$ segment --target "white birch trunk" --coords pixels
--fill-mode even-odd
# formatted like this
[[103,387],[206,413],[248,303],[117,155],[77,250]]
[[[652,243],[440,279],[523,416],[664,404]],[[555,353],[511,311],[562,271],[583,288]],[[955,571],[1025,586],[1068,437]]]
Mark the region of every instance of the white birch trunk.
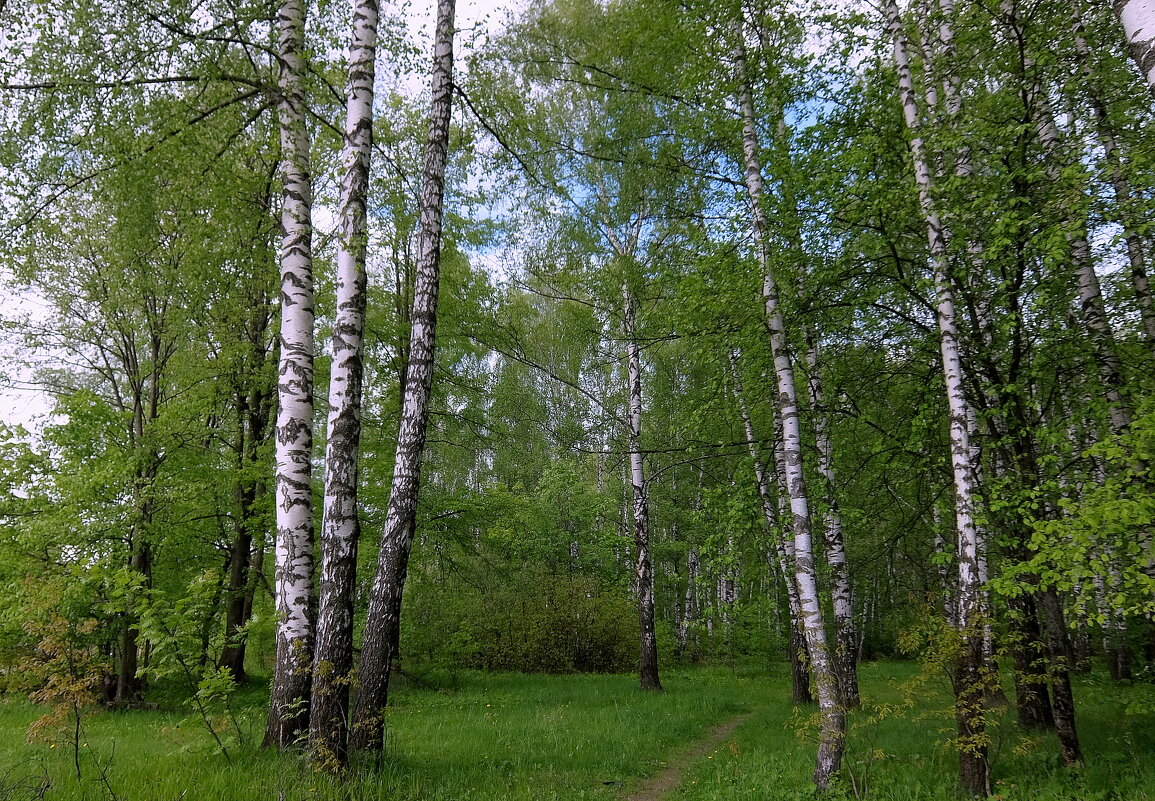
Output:
[[[792,578],[795,573],[792,542],[788,549],[782,538],[779,514],[775,509],[770,486],[770,478],[756,446],[757,439],[738,370],[738,353],[732,350],[729,355],[729,363],[734,395],[742,418],[749,451],[752,460],[764,518],[772,534],[772,549],[768,555],[772,565],[776,563],[785,584],[791,632],[789,656],[792,670],[792,691],[794,704],[807,704],[812,702],[805,664],[810,661],[804,647],[804,636],[797,636],[804,631],[802,610],[796,582]],[[778,466],[785,460],[776,454]],[[784,476],[779,482],[785,490]]]
[[284,0],[278,12],[280,75],[278,113],[282,154],[282,238],[280,250],[281,298],[280,355],[275,450],[276,577],[277,655],[265,745],[288,748],[307,726],[313,632],[310,598],[312,591],[313,529],[311,471],[313,402],[314,312],[312,261],[310,142],[305,122],[302,87],[305,10],[302,0]]
[[348,750],[348,710],[353,651],[353,606],[359,526],[357,498],[363,374],[362,344],[366,303],[367,204],[373,129],[373,106],[378,17],[377,0],[357,0],[353,7],[346,96],[346,119],[338,209],[338,240],[336,286],[336,315],[333,328],[326,457],[324,512],[321,535],[322,558],[309,742],[313,764],[336,771],[346,766]]
[[1123,27],[1132,56],[1151,91],[1155,92],[1155,0],[1113,0],[1112,6]]
[[809,387],[820,472],[826,485],[827,505],[825,524],[825,548],[826,558],[831,570],[831,590],[836,636],[834,655],[841,702],[844,707],[851,708],[859,705],[852,593],[842,531],[842,521],[837,502],[835,474],[831,441],[827,429],[827,416],[824,410],[817,336],[811,332],[811,345],[808,351]]
[[636,302],[626,283],[622,284],[624,329],[628,362],[630,478],[632,501],[635,550],[635,575],[637,583],[638,607],[640,632],[639,677],[641,688],[645,690],[661,690],[658,668],[658,658],[655,623],[654,575],[649,544],[649,516],[648,493],[640,444],[642,415],[641,359],[636,327]]
[[1095,132],[1105,156],[1108,177],[1114,192],[1116,217],[1123,227],[1131,273],[1131,280],[1140,312],[1148,345],[1155,348],[1155,304],[1149,282],[1144,248],[1136,226],[1136,212],[1133,191],[1123,169],[1124,157],[1112,128],[1097,78],[1091,65],[1091,52],[1084,36],[1081,14],[1076,10],[1074,17],[1074,44],[1095,119]]
[[811,660],[811,669],[817,691],[821,717],[819,750],[814,776],[818,791],[826,791],[832,776],[840,769],[844,744],[845,714],[839,702],[836,681],[829,654],[817,586],[802,456],[802,436],[794,372],[784,321],[778,302],[778,290],[768,257],[767,224],[762,210],[763,180],[752,95],[748,79],[742,24],[735,24],[736,44],[734,56],[740,106],[743,118],[742,138],[745,163],[745,182],[752,210],[752,232],[757,253],[764,276],[763,295],[778,388],[778,403],[794,537],[796,579],[802,616]]
[[397,651],[403,590],[415,531],[423,448],[426,436],[434,368],[444,190],[453,89],[454,0],[438,0],[432,75],[432,98],[420,208],[416,276],[410,340],[410,352],[390,496],[364,636],[358,694],[352,720],[351,744],[354,748],[380,750],[382,743],[384,709],[387,703],[389,674]]
[[951,462],[955,489],[955,514],[959,537],[958,623],[964,642],[957,678],[956,714],[962,750],[960,754],[960,780],[965,790],[974,794],[990,794],[989,766],[987,762],[982,710],[985,693],[980,676],[983,636],[981,622],[983,606],[980,574],[979,539],[974,516],[976,492],[968,429],[969,405],[965,397],[952,284],[950,280],[945,233],[932,199],[933,184],[921,136],[918,109],[900,14],[895,0],[884,0],[884,11],[894,43],[894,55],[904,119],[910,134],[909,146],[912,158],[920,205],[927,227],[929,251],[934,274],[937,318],[950,421]]
[[[1124,378],[1114,335],[1110,325],[1091,251],[1085,235],[1085,228],[1078,220],[1073,224],[1068,220],[1064,232],[1075,274],[1082,321],[1090,339],[1108,407],[1108,417],[1112,433],[1120,436],[1130,427],[1131,411],[1124,393]],[[1041,145],[1048,156],[1047,175],[1053,182],[1060,182],[1062,175],[1062,165],[1066,162],[1061,135],[1055,122],[1048,99],[1037,84],[1032,91],[1032,102],[1036,116],[1036,128]]]

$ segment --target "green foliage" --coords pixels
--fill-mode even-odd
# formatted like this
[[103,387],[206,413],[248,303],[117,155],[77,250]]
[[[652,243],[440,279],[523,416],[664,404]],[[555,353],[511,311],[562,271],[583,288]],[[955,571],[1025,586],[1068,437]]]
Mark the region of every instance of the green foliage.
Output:
[[620,585],[603,583],[593,576],[554,574],[529,567],[504,576],[494,575],[478,585],[432,586],[418,579],[407,593],[402,653],[416,664],[463,668],[555,673],[580,672],[617,672],[629,669],[637,658],[637,614],[633,599]]
[[1021,574],[1036,575],[1042,583],[1074,596],[1080,616],[1103,626],[1114,613],[1141,619],[1155,613],[1155,582],[1148,568],[1153,559],[1150,529],[1155,525],[1155,497],[1150,488],[1150,465],[1155,463],[1155,413],[1149,412],[1137,418],[1124,436],[1107,438],[1088,449],[1084,457],[1103,466],[1104,481],[1087,489],[1077,498],[1065,497],[1060,500],[1061,517],[1035,519],[1030,544],[1032,559],[1007,573],[1007,582]]

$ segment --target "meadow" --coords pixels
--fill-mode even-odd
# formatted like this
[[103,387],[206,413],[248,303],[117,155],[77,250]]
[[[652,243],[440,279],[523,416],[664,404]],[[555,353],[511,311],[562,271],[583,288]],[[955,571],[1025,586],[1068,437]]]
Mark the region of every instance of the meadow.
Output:
[[[633,675],[537,675],[471,672],[425,674],[422,684],[400,683],[389,715],[387,751],[381,758],[356,760],[345,778],[334,778],[308,769],[299,755],[259,748],[267,692],[262,684],[249,685],[212,713],[227,758],[177,692],[154,691],[153,709],[84,714],[78,738],[72,717],[29,740],[28,729],[45,711],[15,697],[0,705],[0,800],[13,801],[36,798],[84,801],[309,801],[347,799],[410,801],[620,801],[647,790],[647,780],[673,763],[682,769],[682,781],[660,797],[686,801],[812,798],[812,709],[795,710],[789,703],[789,678],[783,665],[766,668],[696,668],[665,671],[663,694],[642,693]],[[1155,798],[1155,728],[1149,706],[1150,684],[1120,688],[1094,673],[1078,682],[1079,724],[1088,766],[1074,771],[1060,766],[1053,734],[1020,731],[1005,707],[991,743],[996,798],[1003,801],[1142,801]],[[948,687],[944,676],[922,677],[914,663],[880,662],[861,665],[864,707],[850,717],[846,763],[834,797],[915,801],[956,798]],[[747,716],[731,737],[691,759],[684,753],[718,726],[741,715]]]

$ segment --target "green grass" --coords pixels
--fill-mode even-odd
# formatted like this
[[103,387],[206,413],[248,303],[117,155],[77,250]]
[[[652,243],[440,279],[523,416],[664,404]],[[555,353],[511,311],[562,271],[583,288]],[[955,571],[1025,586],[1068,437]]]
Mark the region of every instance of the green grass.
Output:
[[[98,713],[85,721],[81,781],[76,781],[70,744],[27,743],[24,733],[41,711],[19,700],[0,705],[0,783],[0,801],[32,797],[26,789],[3,793],[20,778],[47,774],[52,783],[45,799],[107,799],[96,765],[104,764],[109,787],[121,801],[311,801],[315,799],[487,801],[617,801],[713,726],[747,710],[756,712],[728,743],[687,768],[685,783],[671,797],[680,801],[809,798],[814,752],[807,717],[791,710],[785,669],[768,672],[719,669],[665,671],[665,694],[641,693],[633,676],[540,676],[462,673],[441,690],[399,687],[388,718],[387,753],[379,764],[358,764],[346,780],[335,780],[304,768],[300,756],[257,749],[264,716],[262,688],[248,688],[236,702],[247,743],[228,737],[232,763],[221,756],[199,722],[172,696],[159,696],[159,710]],[[1080,729],[1089,767],[1075,773],[1060,767],[1052,734],[1025,736],[1008,720],[996,730],[995,791],[1009,801],[1139,801],[1155,798],[1155,731],[1151,715],[1124,715],[1128,689],[1087,681],[1079,683]],[[919,691],[915,708],[880,717],[878,704],[895,713],[908,695],[902,688],[919,670],[911,664],[879,663],[862,666],[862,686],[868,707],[852,716],[846,763],[855,785],[871,798],[899,801],[954,799],[955,756],[943,742],[951,735],[945,682],[937,678]],[[845,778],[844,794],[853,796],[852,782]]]
[[[1061,766],[1054,732],[1023,732],[1014,722],[1014,708],[1002,707],[997,711],[991,746],[993,790],[999,801],[1144,801],[1155,798],[1155,715],[1125,715],[1126,702],[1144,689],[1116,685],[1094,678],[1081,680],[1075,688],[1079,731],[1087,766],[1076,771]],[[956,801],[957,754],[947,744],[955,732],[946,677],[931,677],[914,695],[915,707],[903,709],[903,702],[912,696],[906,688],[920,670],[916,664],[880,662],[859,667],[865,707],[849,718],[845,767],[836,796],[873,798],[888,801]],[[690,771],[670,801],[725,801],[770,798],[781,801],[814,797],[810,782],[816,746],[803,746],[798,738],[811,736],[813,722],[766,708],[724,745]]]

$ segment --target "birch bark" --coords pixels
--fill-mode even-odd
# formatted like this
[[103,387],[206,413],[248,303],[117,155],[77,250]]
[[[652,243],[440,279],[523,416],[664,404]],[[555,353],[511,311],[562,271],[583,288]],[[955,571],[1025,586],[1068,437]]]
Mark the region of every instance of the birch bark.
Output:
[[795,574],[802,617],[811,659],[811,672],[816,686],[820,710],[820,742],[814,777],[818,791],[827,790],[831,778],[840,768],[844,746],[845,713],[839,702],[836,681],[830,659],[817,587],[810,528],[810,520],[802,457],[802,433],[792,357],[789,350],[784,319],[779,306],[777,285],[769,261],[766,220],[762,209],[763,181],[752,94],[747,73],[743,25],[735,24],[735,64],[739,101],[743,122],[742,134],[746,186],[752,212],[752,233],[764,279],[763,295],[778,388],[778,402],[795,549]]
[[358,691],[352,717],[350,744],[353,749],[380,750],[383,738],[383,711],[387,703],[389,675],[397,653],[402,597],[414,535],[423,449],[426,437],[434,366],[444,190],[453,89],[454,0],[438,0],[432,75],[432,100],[425,159],[419,221],[417,257],[409,357],[391,490],[363,642]]
[[[1077,221],[1067,220],[1064,232],[1075,274],[1082,321],[1090,339],[1108,407],[1108,419],[1113,434],[1121,435],[1129,428],[1132,416],[1130,405],[1125,396],[1125,382],[1114,334],[1111,328],[1094,263],[1083,225]],[[1048,101],[1040,86],[1035,85],[1031,98],[1036,116],[1036,128],[1040,143],[1049,157],[1047,168],[1048,177],[1055,182],[1060,181],[1065,160],[1062,139]]]
[[292,745],[307,726],[314,627],[311,613],[313,532],[311,463],[313,406],[314,306],[313,300],[310,141],[305,123],[302,85],[305,9],[302,0],[283,0],[278,12],[279,98],[278,111],[282,157],[283,201],[282,205],[280,354],[276,432],[276,558],[277,654],[264,745],[284,748]]
[[738,354],[732,350],[729,355],[729,363],[734,395],[742,418],[750,455],[752,459],[764,518],[772,532],[773,542],[769,556],[772,565],[778,568],[785,584],[790,627],[789,659],[791,664],[792,686],[792,700],[795,705],[804,705],[812,703],[807,667],[809,656],[806,646],[801,606],[796,583],[792,578],[794,573],[792,551],[788,554],[780,535],[781,527],[779,517],[775,509],[770,488],[770,479],[757,448],[755,431],[738,369]]
[[1151,91],[1155,93],[1155,0],[1113,0],[1112,6],[1123,27],[1132,56]]
[[956,669],[956,717],[960,747],[960,783],[965,791],[975,795],[989,795],[991,790],[983,714],[985,702],[984,682],[982,678],[982,594],[979,570],[979,542],[974,516],[976,494],[968,428],[969,405],[963,390],[963,376],[952,285],[950,280],[945,233],[932,198],[933,183],[920,132],[919,114],[901,19],[895,0],[885,0],[883,8],[894,43],[894,55],[904,119],[910,134],[909,144],[922,213],[926,224],[931,263],[933,268],[940,346],[949,412],[952,471],[955,489],[955,515],[959,536],[958,625],[963,637],[963,647]]
[[363,374],[362,346],[366,300],[367,204],[373,129],[373,107],[378,15],[377,0],[359,0],[353,5],[346,100],[346,116],[339,201],[336,295],[337,311],[333,329],[326,459],[324,510],[321,537],[321,568],[309,738],[312,763],[327,770],[341,770],[348,759],[348,712],[353,653],[353,595],[355,586],[357,549],[360,532],[357,497]]
[[627,284],[622,284],[624,331],[627,350],[629,397],[628,435],[630,455],[630,476],[635,552],[635,572],[637,583],[639,624],[640,628],[639,673],[640,686],[644,690],[658,691],[662,689],[659,677],[654,604],[654,575],[649,544],[649,514],[648,491],[640,445],[642,412],[641,358],[637,335],[636,312],[636,301]]
[[827,428],[827,416],[824,409],[817,336],[811,331],[811,341],[807,356],[809,371],[809,386],[820,472],[826,485],[827,507],[824,531],[826,558],[831,570],[831,590],[836,635],[834,653],[836,675],[838,682],[840,703],[846,708],[859,707],[859,693],[856,668],[856,655],[851,586],[842,532],[842,522],[835,491],[836,481],[831,443]]
[[1095,133],[1104,152],[1108,179],[1112,186],[1116,201],[1115,208],[1117,218],[1123,229],[1131,272],[1131,281],[1140,311],[1145,334],[1149,347],[1155,348],[1155,304],[1148,277],[1145,249],[1137,229],[1134,192],[1123,167],[1124,157],[1112,127],[1105,103],[1091,65],[1091,52],[1083,33],[1083,22],[1077,10],[1074,21],[1074,39],[1076,54],[1084,79],[1084,87],[1091,105],[1095,120]]

